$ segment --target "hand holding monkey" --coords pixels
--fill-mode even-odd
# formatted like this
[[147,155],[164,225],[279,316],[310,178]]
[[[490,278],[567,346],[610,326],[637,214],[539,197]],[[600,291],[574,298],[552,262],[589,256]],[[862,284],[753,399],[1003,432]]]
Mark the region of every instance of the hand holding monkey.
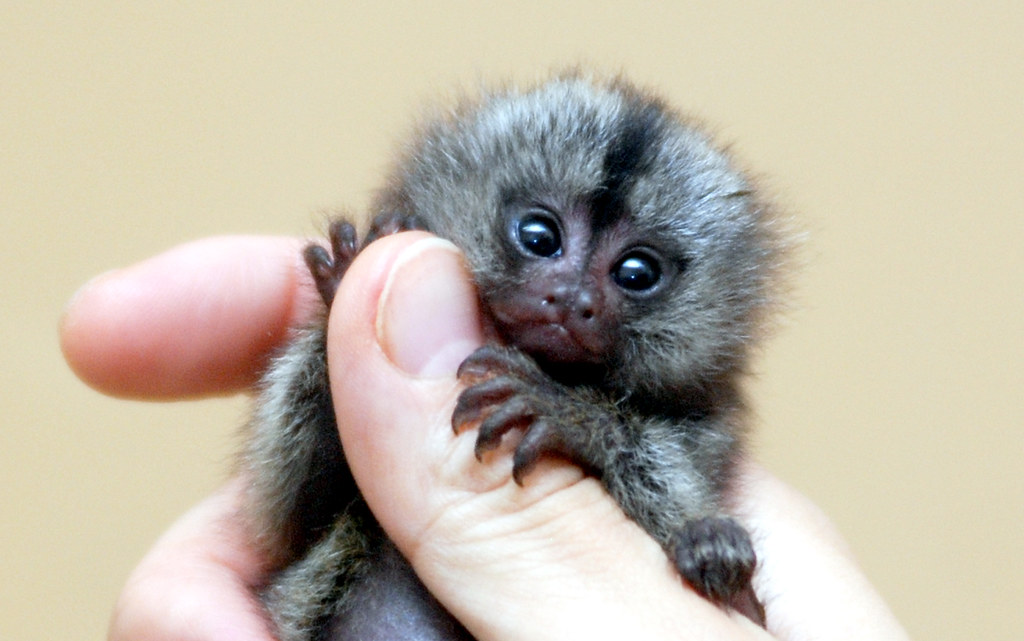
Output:
[[[300,285],[302,268],[289,275],[295,243],[283,240],[221,239],[183,247],[133,269],[109,274],[77,295],[62,324],[63,347],[70,363],[86,381],[105,392],[121,396],[167,398],[241,390],[262,364],[264,354],[243,354],[212,339],[222,327],[246,342],[293,323],[307,308],[307,291]],[[572,595],[582,606],[619,585],[624,597],[644,595],[648,604],[631,612],[634,631],[661,619],[686,621],[672,636],[730,625],[720,638],[741,639],[756,634],[744,621],[733,620],[696,597],[682,600],[637,576],[633,566],[620,576],[623,567],[564,567],[568,573],[554,576],[550,568],[508,562],[542,532],[553,537],[552,548],[566,560],[629,556],[621,541],[609,538],[613,503],[597,499],[572,506],[576,524],[593,524],[585,538],[575,538],[551,521],[527,520],[521,511],[502,515],[509,528],[490,541],[492,557],[474,558],[472,527],[447,531],[447,555],[416,554],[400,530],[388,531],[427,582],[447,585],[439,595],[454,612],[460,607],[482,627],[471,628],[481,639],[546,638],[539,610],[546,606],[532,592],[540,580],[582,591]],[[126,586],[111,626],[111,641],[146,638],[155,641],[188,638],[206,641],[229,638],[270,639],[250,588],[261,580],[261,562],[242,535],[236,511],[241,501],[236,483],[191,512],[160,540]],[[763,564],[759,576],[779,638],[905,638],[901,630],[852,562],[841,541],[803,499],[761,471],[745,469],[737,502],[758,528]],[[364,488],[373,509],[387,529],[407,520],[421,523],[436,516],[420,509],[435,502],[418,502],[440,484],[438,460],[424,456],[403,463],[401,455],[423,444],[365,441],[390,434],[391,426],[365,423],[359,440],[348,439],[350,461],[359,468],[374,456],[380,465],[412,464],[405,475],[375,475]],[[368,366],[365,379],[344,378],[353,388],[370,381],[400,387],[364,403],[363,411],[396,411],[395,393],[420,384],[416,376],[394,379],[395,368],[380,358],[379,344],[339,337],[331,345],[331,353],[348,352]],[[501,636],[494,601],[478,598],[495,570],[507,577],[493,598],[526,614],[513,637]],[[198,320],[198,299],[181,297],[177,286],[200,290],[232,304]],[[592,614],[573,623],[576,633],[600,638],[603,630],[622,629]],[[359,294],[373,307],[387,274],[378,273],[342,295]],[[187,331],[194,341],[209,345],[206,353],[183,353],[168,340]],[[219,376],[184,386],[185,373],[193,369],[199,357]],[[423,408],[407,407],[407,425],[426,424],[430,418]],[[402,235],[380,243],[387,252],[399,253],[409,245]],[[442,265],[434,280],[455,285],[459,272]],[[210,269],[223,262],[250,266],[245,274]],[[407,493],[415,488],[418,497],[377,503],[377,497]],[[141,360],[124,348],[129,345],[142,351],[142,371],[126,367]],[[629,549],[642,550],[649,540],[640,532]],[[410,272],[395,275],[393,284],[408,283]],[[392,267],[400,262],[392,255],[380,268]],[[257,308],[249,307],[254,296],[265,299]],[[471,524],[474,513],[468,509],[461,515]],[[342,420],[344,432],[358,426]],[[426,430],[414,429],[408,435],[426,435]],[[125,298],[124,291],[137,291],[137,296]],[[410,476],[417,481],[392,484]]]

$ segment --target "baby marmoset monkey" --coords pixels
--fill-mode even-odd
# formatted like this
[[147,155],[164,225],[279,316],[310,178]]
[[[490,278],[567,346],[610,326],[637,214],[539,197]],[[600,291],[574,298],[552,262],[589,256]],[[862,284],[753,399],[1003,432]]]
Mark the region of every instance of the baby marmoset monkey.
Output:
[[[365,241],[403,229],[425,229],[461,247],[478,288],[482,308],[500,340],[469,355],[458,373],[466,385],[451,419],[456,430],[478,425],[477,454],[495,447],[510,430],[522,433],[514,454],[514,478],[521,483],[539,457],[555,456],[572,461],[600,480],[624,511],[662,545],[686,582],[713,602],[740,610],[763,625],[763,611],[750,586],[756,558],[747,532],[723,512],[723,499],[741,450],[743,405],[738,385],[759,320],[770,299],[772,278],[783,244],[768,211],[748,180],[706,136],[658,99],[619,79],[604,82],[570,73],[525,91],[499,90],[462,104],[423,126],[404,151],[374,203],[372,225]],[[251,481],[248,510],[257,540],[278,569],[261,595],[282,639],[470,639],[469,634],[429,595],[373,519],[352,480],[338,439],[325,364],[325,316],[298,335],[270,368],[257,403],[243,465]],[[331,250],[310,246],[305,257],[328,308],[345,269],[360,247],[351,224],[336,221],[331,228]]]

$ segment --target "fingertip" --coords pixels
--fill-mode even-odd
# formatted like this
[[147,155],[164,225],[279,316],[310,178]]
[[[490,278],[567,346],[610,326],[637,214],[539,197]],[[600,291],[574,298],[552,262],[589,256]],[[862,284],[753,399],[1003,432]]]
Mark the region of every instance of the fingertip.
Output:
[[132,266],[106,272],[92,279],[75,292],[64,309],[59,322],[60,345],[66,361],[74,373],[87,384],[104,393],[120,397],[144,397],[159,394],[167,375],[161,372],[154,350],[142,341],[154,325],[152,315],[154,308]]
[[377,338],[383,350],[395,365],[407,373],[427,377],[443,375],[452,376],[466,357],[483,343],[477,295],[460,252],[454,244],[439,238],[427,238],[405,248],[397,258],[389,273],[379,302],[376,326]]
[[[381,338],[381,315],[387,311],[382,302],[387,295],[387,291],[395,287],[393,273],[401,269],[408,256],[418,254],[422,242],[428,245],[446,242],[424,232],[412,231],[384,237],[374,242],[360,252],[341,281],[332,308],[335,312],[342,309],[344,313],[331,313],[328,345],[334,344],[339,336],[347,343],[366,345],[370,344],[385,348]],[[342,353],[336,361],[341,362]]]
[[311,314],[310,292],[300,257],[300,243],[294,239],[263,237],[219,237],[190,242],[128,267],[104,273],[88,282],[71,297],[59,321],[60,346],[70,367],[86,383],[104,393],[120,397],[158,399],[181,398],[231,393],[254,383],[269,353],[287,336],[288,328]]
[[80,379],[94,387],[99,387],[104,378],[102,368],[96,371],[97,360],[94,353],[95,341],[89,338],[95,333],[91,329],[95,324],[93,311],[104,308],[99,299],[103,298],[101,282],[109,277],[116,278],[117,270],[110,270],[92,278],[76,290],[62,309],[58,322],[58,338],[61,351],[67,364]]

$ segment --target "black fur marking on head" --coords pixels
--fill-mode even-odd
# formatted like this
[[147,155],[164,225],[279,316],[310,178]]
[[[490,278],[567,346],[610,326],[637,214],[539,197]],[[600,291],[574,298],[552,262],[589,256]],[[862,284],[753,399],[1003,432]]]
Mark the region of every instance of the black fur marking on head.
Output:
[[607,228],[625,214],[626,196],[638,176],[647,171],[651,162],[651,151],[661,138],[663,113],[661,107],[656,103],[645,102],[631,105],[622,117],[620,130],[609,146],[603,162],[604,179],[601,186],[593,196],[592,207],[594,229]]

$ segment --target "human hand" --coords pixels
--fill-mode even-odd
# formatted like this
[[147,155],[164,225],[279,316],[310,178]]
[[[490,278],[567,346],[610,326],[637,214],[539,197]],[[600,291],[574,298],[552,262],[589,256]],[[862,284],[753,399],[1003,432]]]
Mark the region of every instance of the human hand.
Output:
[[[511,483],[507,451],[477,462],[472,454],[473,433],[453,437],[449,419],[458,388],[452,375],[458,362],[479,340],[473,295],[453,248],[419,234],[402,234],[373,245],[354,262],[336,298],[329,342],[334,397],[341,411],[339,425],[352,469],[376,516],[434,594],[481,640],[578,637],[617,638],[643,630],[645,637],[703,636],[726,639],[769,637],[742,617],[716,609],[683,585],[660,548],[624,515],[596,482],[569,465],[550,460],[530,475],[523,489]],[[285,335],[286,327],[309,314],[315,299],[292,241],[228,238],[192,244],[95,282],[72,301],[62,327],[63,346],[71,366],[92,385],[115,395],[167,398],[229,392],[253,382],[268,350]],[[240,499],[237,484],[230,484],[180,520],[155,546],[129,580],[112,621],[110,639],[271,639],[252,591],[265,576],[261,561],[249,547],[236,515]],[[770,633],[783,639],[904,638],[899,626],[860,573],[826,520],[804,499],[752,463],[743,468],[735,510],[753,533],[761,562],[755,585],[766,605]],[[188,332],[189,350],[167,342]],[[138,365],[126,369],[131,354]]]

